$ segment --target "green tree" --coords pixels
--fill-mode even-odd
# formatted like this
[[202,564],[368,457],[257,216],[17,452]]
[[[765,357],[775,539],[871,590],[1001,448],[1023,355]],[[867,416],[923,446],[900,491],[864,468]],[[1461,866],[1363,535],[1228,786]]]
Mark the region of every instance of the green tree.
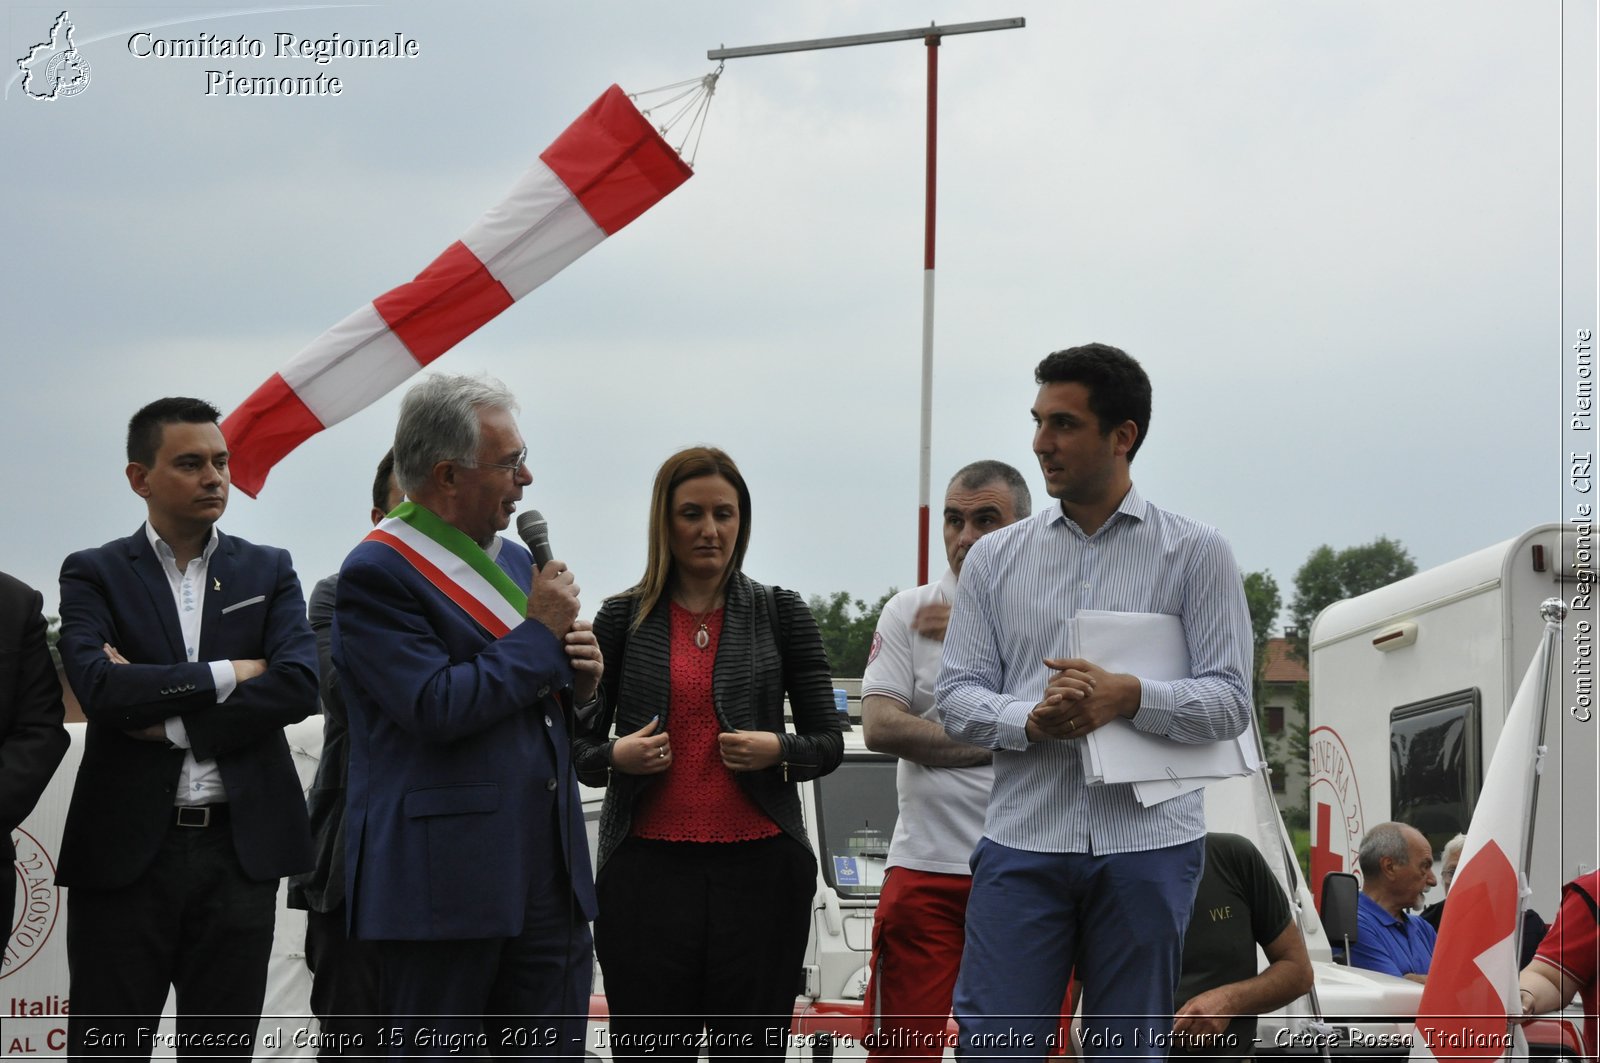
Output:
[[819,628],[834,677],[860,677],[864,671],[879,616],[883,608],[897,590],[890,588],[872,605],[859,598],[852,599],[848,591],[839,591],[827,596],[814,595],[808,599],[808,604]]
[[1381,536],[1371,542],[1337,551],[1325,544],[1315,549],[1295,574],[1295,595],[1289,606],[1294,625],[1290,649],[1301,661],[1308,662],[1309,628],[1316,615],[1334,602],[1368,592],[1411,575],[1417,571],[1416,563],[1409,553],[1398,541]]
[[[1252,697],[1258,713],[1263,711],[1263,685],[1267,643],[1282,604],[1280,590],[1274,577],[1266,570],[1243,574],[1243,583],[1252,626],[1253,656]],[[1258,719],[1258,726],[1262,733],[1266,734],[1266,720]]]

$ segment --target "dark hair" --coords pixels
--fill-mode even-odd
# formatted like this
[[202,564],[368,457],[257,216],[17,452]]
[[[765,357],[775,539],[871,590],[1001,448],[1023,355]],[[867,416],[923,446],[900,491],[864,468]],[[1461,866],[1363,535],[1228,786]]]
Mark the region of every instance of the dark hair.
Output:
[[1151,407],[1151,384],[1140,363],[1119,348],[1100,343],[1091,343],[1050,353],[1040,362],[1035,371],[1035,382],[1040,385],[1071,382],[1081,383],[1087,390],[1089,406],[1098,420],[1101,436],[1107,436],[1124,421],[1131,421],[1137,426],[1137,435],[1126,457],[1131,462],[1147,436]]
[[176,423],[218,423],[221,415],[217,408],[203,400],[184,397],[171,397],[155,400],[137,411],[129,421],[126,445],[127,461],[151,467],[154,463],[161,443],[165,425]]
[[394,481],[394,451],[392,446],[379,462],[372,487],[373,508],[387,514],[390,508],[388,504],[391,487]]
[[996,482],[1002,483],[1010,490],[1013,502],[1013,520],[1020,520],[1030,515],[1032,511],[1030,491],[1022,474],[1011,465],[997,460],[986,459],[970,463],[958,470],[950,480],[948,487],[958,487],[964,490],[975,490]]
[[719,448],[699,446],[681,450],[667,459],[656,474],[651,496],[647,567],[644,575],[636,586],[626,593],[640,598],[634,622],[635,629],[668,591],[674,564],[670,543],[672,498],[676,488],[686,481],[712,475],[722,476],[734,487],[738,496],[740,522],[731,559],[725,577],[741,570],[750,537],[751,519],[751,497],[744,478],[729,455]]

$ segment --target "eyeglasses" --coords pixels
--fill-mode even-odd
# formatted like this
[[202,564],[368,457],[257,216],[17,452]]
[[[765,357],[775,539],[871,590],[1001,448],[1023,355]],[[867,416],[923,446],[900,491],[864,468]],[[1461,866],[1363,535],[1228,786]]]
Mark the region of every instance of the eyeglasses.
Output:
[[525,446],[518,453],[514,462],[508,464],[470,459],[456,459],[462,464],[477,467],[488,467],[508,471],[514,475],[525,466],[528,450]]

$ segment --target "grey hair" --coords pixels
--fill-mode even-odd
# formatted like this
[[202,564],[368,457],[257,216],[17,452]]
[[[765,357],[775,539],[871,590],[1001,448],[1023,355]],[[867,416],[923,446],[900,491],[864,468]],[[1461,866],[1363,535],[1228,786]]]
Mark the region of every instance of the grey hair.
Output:
[[1395,822],[1388,822],[1373,826],[1362,840],[1358,852],[1358,862],[1364,878],[1370,880],[1382,872],[1381,860],[1388,858],[1400,866],[1408,865],[1410,860],[1409,846],[1403,829],[1405,825]]
[[1001,461],[985,459],[973,462],[959,469],[950,480],[949,487],[967,490],[975,490],[994,482],[1001,482],[1010,490],[1013,500],[1013,517],[1018,520],[1030,516],[1032,512],[1031,496],[1026,481],[1020,472],[1010,465]]
[[486,408],[502,409],[514,414],[519,408],[507,387],[494,378],[433,373],[408,390],[402,401],[394,442],[394,472],[397,483],[408,496],[425,487],[434,466],[440,461],[474,459],[480,442],[479,409]]
[[1444,845],[1441,855],[1441,863],[1448,863],[1452,854],[1459,854],[1464,847],[1466,839],[1464,834],[1457,834]]

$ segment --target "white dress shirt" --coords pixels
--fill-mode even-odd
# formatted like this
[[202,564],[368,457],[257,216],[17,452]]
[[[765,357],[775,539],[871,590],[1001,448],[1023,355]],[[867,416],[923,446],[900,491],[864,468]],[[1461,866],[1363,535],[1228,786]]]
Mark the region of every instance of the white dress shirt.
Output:
[[[202,554],[179,571],[174,551],[146,521],[145,531],[173,594],[186,660],[192,663],[197,661],[210,559],[218,543],[218,534],[214,525]],[[185,749],[186,753],[175,796],[175,805],[201,805],[225,802],[227,797],[215,760],[200,761],[195,758],[181,716],[170,716],[165,721],[166,738],[172,745]],[[223,703],[237,686],[237,678],[230,660],[208,662],[216,690],[217,703]]]

